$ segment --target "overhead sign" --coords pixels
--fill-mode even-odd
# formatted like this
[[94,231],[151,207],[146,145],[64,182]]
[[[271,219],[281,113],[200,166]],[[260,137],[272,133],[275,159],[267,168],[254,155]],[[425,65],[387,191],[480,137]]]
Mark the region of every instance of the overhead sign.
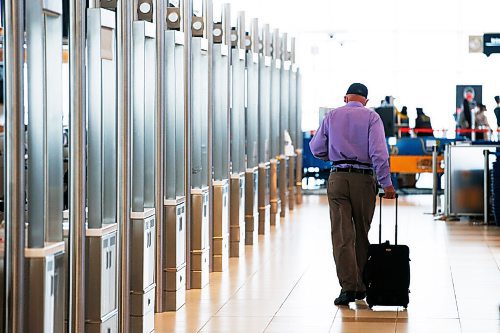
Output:
[[483,53],[489,56],[492,54],[496,53],[500,53],[500,33],[490,33],[488,34],[484,34],[483,41]]

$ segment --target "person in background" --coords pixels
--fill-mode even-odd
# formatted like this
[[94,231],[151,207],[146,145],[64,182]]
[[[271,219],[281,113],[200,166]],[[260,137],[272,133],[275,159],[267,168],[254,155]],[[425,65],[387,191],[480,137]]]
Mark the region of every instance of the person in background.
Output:
[[403,106],[401,112],[398,111],[397,108],[395,109],[396,113],[397,120],[396,123],[398,127],[398,136],[401,137],[409,137],[410,135],[411,134],[407,131],[409,128],[409,119],[406,106]]
[[401,112],[401,114],[407,117],[408,117],[407,108],[406,106],[403,106]]
[[497,127],[500,128],[500,96],[495,96],[494,98],[497,105],[494,111],[496,117],[497,123]]
[[417,137],[432,136],[433,136],[432,126],[430,117],[427,116],[423,111],[423,109],[418,107],[417,109],[416,107],[417,115],[417,116],[415,120],[415,131],[417,135]]
[[[462,112],[458,115],[457,124],[458,129],[463,130],[467,130],[471,129],[472,123],[472,116],[470,104],[468,100],[464,98]],[[466,131],[464,132],[459,133],[459,136],[462,136],[470,139],[471,137],[471,133]]]
[[327,189],[330,213],[332,245],[337,274],[341,288],[341,294],[334,300],[334,305],[344,305],[366,298],[366,287],[363,281],[363,271],[367,260],[369,243],[368,234],[374,213],[377,193],[377,180],[384,189],[386,199],[394,199],[396,195],[391,179],[388,153],[383,123],[379,115],[373,110],[366,108],[368,92],[366,85],[354,83],[348,89],[344,99],[346,105],[330,111],[325,117],[315,135],[310,142],[310,150],[316,158],[333,162]]
[[479,140],[484,140],[488,139],[488,135],[490,131],[491,130],[485,113],[487,110],[486,106],[482,104],[478,104],[478,110],[475,115],[475,129],[482,130],[484,130],[484,132],[477,132],[476,135],[476,139]]

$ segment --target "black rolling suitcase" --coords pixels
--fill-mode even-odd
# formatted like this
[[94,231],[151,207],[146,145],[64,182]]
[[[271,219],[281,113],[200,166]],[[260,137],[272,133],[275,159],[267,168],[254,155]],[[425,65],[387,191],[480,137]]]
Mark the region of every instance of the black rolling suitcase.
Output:
[[390,245],[389,241],[381,243],[382,213],[382,198],[383,194],[380,194],[380,201],[379,244],[372,244],[369,246],[368,257],[364,272],[364,282],[367,289],[366,292],[367,296],[366,301],[370,308],[377,305],[390,306],[402,306],[406,308],[409,302],[410,268],[409,247],[405,245],[397,245],[398,221],[398,198],[396,195],[395,209],[396,213],[395,230],[395,245]]

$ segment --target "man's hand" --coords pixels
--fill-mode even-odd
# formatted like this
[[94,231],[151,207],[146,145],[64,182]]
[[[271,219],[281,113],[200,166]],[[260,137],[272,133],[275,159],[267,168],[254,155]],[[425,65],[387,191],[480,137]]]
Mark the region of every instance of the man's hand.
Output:
[[392,186],[385,187],[384,190],[384,194],[383,198],[388,199],[395,199],[396,195],[396,193],[395,188],[391,185]]

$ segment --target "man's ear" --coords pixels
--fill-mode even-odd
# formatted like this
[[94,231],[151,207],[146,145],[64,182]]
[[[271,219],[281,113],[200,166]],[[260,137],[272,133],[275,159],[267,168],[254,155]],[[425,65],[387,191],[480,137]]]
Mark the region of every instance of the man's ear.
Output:
[[369,100],[370,99],[365,99],[365,103],[364,101],[363,105],[366,106]]
[[344,102],[347,103],[348,103],[348,99],[347,96],[344,96]]

